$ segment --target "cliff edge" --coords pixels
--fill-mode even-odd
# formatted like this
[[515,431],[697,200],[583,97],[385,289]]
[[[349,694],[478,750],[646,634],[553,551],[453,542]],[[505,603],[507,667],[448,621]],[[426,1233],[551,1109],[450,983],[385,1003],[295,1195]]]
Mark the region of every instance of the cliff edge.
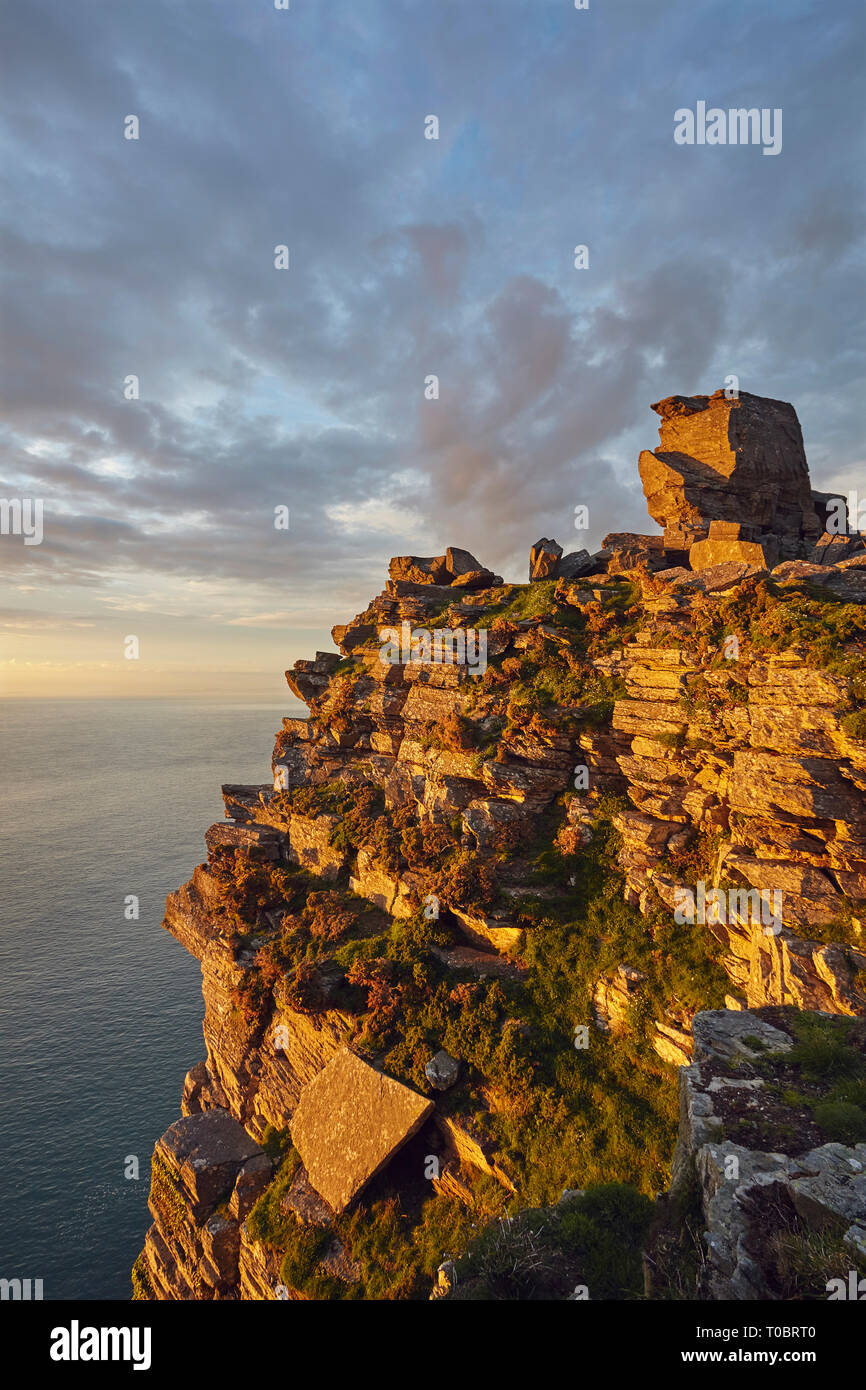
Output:
[[[468,1287],[477,1296],[565,1296],[580,1280],[575,1243],[556,1246],[555,1273],[503,1294],[477,1271],[499,1268],[489,1250],[462,1285],[448,1272],[482,1243],[524,1238],[528,1213],[557,1211],[573,1234],[614,1224],[636,1259],[643,1248],[647,1297],[786,1297],[783,1273],[755,1268],[741,1207],[772,1196],[790,1235],[823,1181],[854,1194],[829,1223],[859,1259],[866,1207],[859,1177],[866,1126],[859,1021],[866,1013],[866,551],[858,533],[836,526],[843,500],[811,491],[797,415],[786,403],[721,394],[659,401],[661,448],[641,455],[640,474],[660,535],[611,534],[594,555],[543,538],[531,548],[528,584],[506,584],[465,549],[392,559],[386,588],[332,636],[339,651],[296,663],[286,680],[311,711],[308,719],[283,719],[266,783],[222,788],[227,818],[206,832],[207,860],[167,902],[164,926],[202,963],[206,1057],[187,1074],[180,1118],[155,1145],[150,1229],[132,1275],[136,1298],[424,1298]],[[821,1044],[843,1072],[765,1074],[774,1048],[738,1051],[734,1073],[708,1072],[708,1027],[760,1039],[772,1027],[794,1048],[819,1050],[822,1038],[798,1036],[796,1019],[838,1031]],[[810,1145],[793,1153],[774,1129],[737,1128],[730,1106],[713,1134],[708,1105],[779,1086]],[[670,1221],[689,1172],[700,1186],[699,1277],[677,1295],[663,1270],[685,1227]],[[610,1252],[586,1297],[632,1297],[635,1268]],[[732,1155],[745,1165],[748,1183],[718,1179]]]

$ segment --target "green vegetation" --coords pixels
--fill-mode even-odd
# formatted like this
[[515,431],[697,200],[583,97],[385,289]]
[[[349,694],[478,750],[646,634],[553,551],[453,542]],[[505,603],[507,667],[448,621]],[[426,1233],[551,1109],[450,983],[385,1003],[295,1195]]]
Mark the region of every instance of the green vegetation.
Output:
[[[246,851],[218,851],[211,857],[230,937],[258,952],[236,992],[235,1004],[251,1027],[264,1026],[278,1001],[304,1011],[338,1008],[356,1016],[353,1045],[398,1079],[429,1096],[425,1064],[442,1047],[461,1062],[460,1084],[437,1097],[438,1112],[459,1122],[517,1193],[488,1177],[466,1178],[470,1197],[433,1190],[411,1145],[366,1189],[354,1210],[325,1230],[303,1224],[283,1203],[299,1163],[286,1132],[268,1129],[263,1140],[280,1171],[247,1220],[249,1233],[281,1254],[282,1280],[306,1298],[426,1298],[437,1266],[448,1253],[459,1256],[456,1298],[566,1297],[575,1283],[585,1283],[592,1299],[642,1297],[641,1246],[648,1240],[653,1297],[694,1298],[703,1261],[698,1193],[693,1185],[654,1210],[649,1196],[665,1186],[679,1118],[675,1075],[654,1050],[655,1020],[686,1020],[696,1009],[721,1007],[730,983],[716,956],[720,946],[701,923],[679,925],[662,909],[642,913],[626,902],[614,818],[630,801],[589,796],[593,838],[572,853],[580,838],[565,816],[571,792],[518,831],[505,821],[490,828],[490,853],[479,855],[458,811],[443,823],[419,819],[412,803],[394,808],[359,761],[348,779],[286,792],[268,802],[279,814],[334,818],[329,844],[346,857],[342,875],[332,886]],[[492,660],[457,710],[413,733],[422,748],[461,755],[428,760],[447,779],[483,774],[491,757],[505,768],[534,744],[559,749],[586,727],[605,726],[626,687],[595,665],[645,621],[634,581],[504,585],[474,620],[479,627],[524,623],[519,652]],[[690,677],[681,719],[737,727],[750,688],[723,660],[724,637],[735,635],[755,653],[798,647],[814,665],[845,678],[849,733],[866,717],[865,617],[857,606],[762,579],[720,597],[695,594],[690,644],[710,673]],[[794,1050],[783,1059],[760,1051],[754,1065],[780,1103],[793,1104],[822,1135],[849,1143],[866,1136],[866,1070],[844,1027],[805,1020]],[[509,924],[522,929],[518,968],[498,979],[446,964],[443,954],[464,941],[448,908],[480,914],[507,905]],[[392,880],[413,874],[412,916],[393,921],[347,890],[348,870],[361,846]],[[621,964],[642,973],[623,1029],[602,1032],[595,1024],[594,998],[600,975],[613,976]],[[713,880],[722,832],[714,829],[661,861],[683,881]],[[349,660],[321,708],[340,735],[363,673]],[[796,1251],[778,1246],[779,1279],[797,1285]],[[426,891],[444,904],[438,919],[428,919],[418,901]],[[561,1192],[578,1186],[585,1194],[558,1207]],[[655,740],[681,751],[686,734]],[[450,623],[454,606],[445,603],[439,616]]]
[[490,592],[490,600],[475,625],[480,628],[488,628],[500,620],[516,623],[533,618],[542,618],[548,621],[554,621],[553,615],[556,608],[554,597],[558,581],[554,579],[529,583],[522,585],[506,585]]
[[188,1208],[178,1184],[176,1177],[159,1154],[154,1153],[151,1163],[151,1178],[150,1199],[159,1209],[162,1214],[165,1225],[176,1235],[181,1234],[188,1217]]
[[[613,798],[597,808],[600,816],[592,843],[580,856],[562,854],[555,843],[564,808],[556,808],[539,823],[534,841],[523,846],[522,881],[538,885],[540,897],[521,900],[515,909],[526,925],[525,976],[514,979],[475,978],[470,972],[446,968],[433,954],[456,939],[447,915],[430,921],[420,909],[408,919],[389,922],[380,914],[365,936],[359,928],[358,901],[334,891],[307,894],[305,905],[260,950],[255,979],[285,990],[305,964],[314,969],[328,963],[343,971],[363,1028],[355,1045],[380,1057],[386,1072],[429,1094],[424,1068],[432,1052],[443,1046],[462,1062],[461,1086],[439,1098],[440,1109],[453,1112],[517,1184],[519,1210],[555,1203],[563,1189],[605,1182],[629,1184],[640,1211],[646,1195],[664,1186],[678,1121],[675,1078],[652,1049],[652,1021],[670,1009],[720,1005],[727,982],[710,955],[711,937],[699,927],[675,927],[664,916],[649,921],[624,901],[616,859],[617,837],[608,819],[620,806]],[[404,1210],[405,1193],[382,1188],[334,1229],[363,1273],[359,1283],[347,1284],[320,1270],[323,1244],[279,1206],[298,1159],[290,1149],[278,1176],[249,1217],[251,1234],[283,1252],[285,1282],[307,1297],[425,1297],[443,1251],[459,1252],[478,1218],[456,1199],[430,1195]],[[626,1035],[604,1035],[593,1026],[592,995],[598,975],[624,961],[647,974]],[[593,1258],[597,1213],[589,1225],[575,1221],[570,1240],[588,1262]],[[453,834],[439,826],[444,866],[454,872]],[[268,1131],[264,1141],[275,1158],[286,1151],[286,1135]],[[575,1048],[575,1027],[589,1024],[589,1048]],[[631,1277],[613,1262],[611,1276],[632,1290]],[[478,861],[468,861],[477,903]],[[500,1209],[506,1191],[494,1183]],[[316,934],[317,914],[329,925]],[[497,1207],[488,1194],[486,1217]]]
[[656,1301],[691,1301],[700,1297],[700,1282],[706,1258],[703,1236],[705,1223],[698,1179],[693,1166],[673,1189],[658,1199],[653,1220],[644,1245],[647,1277],[647,1295]]
[[374,1202],[365,1210],[361,1208],[345,1219],[342,1228],[351,1257],[360,1267],[361,1277],[353,1296],[374,1299],[426,1299],[444,1252],[463,1248],[471,1236],[473,1224],[480,1219],[490,1219],[493,1212],[502,1209],[505,1199],[504,1190],[488,1179],[476,1184],[477,1205],[468,1206],[456,1198],[445,1196],[429,1196],[410,1214],[403,1209],[400,1199],[393,1196]]
[[[675,1076],[652,1049],[653,1020],[673,1011],[721,1005],[727,978],[712,958],[713,938],[700,927],[674,926],[664,913],[649,920],[625,902],[612,818],[626,803],[615,797],[597,802],[593,841],[579,854],[563,853],[557,842],[569,797],[565,797],[536,823],[534,838],[501,839],[500,862],[517,867],[520,881],[538,894],[511,902],[510,919],[525,928],[524,975],[500,980],[445,966],[435,953],[459,941],[448,913],[429,921],[420,908],[406,920],[389,921],[340,888],[313,891],[307,876],[248,861],[239,851],[234,875],[226,857],[227,894],[239,918],[257,925],[260,952],[237,1001],[252,1018],[266,1019],[276,990],[300,1009],[322,1007],[317,985],[322,971],[343,973],[339,1005],[359,1015],[358,1049],[377,1056],[388,1073],[429,1095],[424,1067],[441,1046],[461,1061],[461,1084],[437,1100],[441,1111],[453,1113],[518,1187],[511,1211],[552,1205],[564,1189],[603,1183],[626,1184],[641,1212],[647,1196],[665,1185],[678,1117]],[[249,1219],[251,1233],[282,1251],[285,1282],[306,1296],[425,1297],[443,1252],[463,1249],[479,1216],[455,1198],[427,1194],[412,1201],[382,1181],[335,1230],[352,1260],[364,1271],[358,1283],[344,1283],[320,1268],[324,1244],[279,1207],[295,1163],[290,1151],[280,1173]],[[337,784],[284,794],[297,813],[340,815],[348,844],[368,843],[379,821],[387,822],[388,863],[417,870],[444,903],[465,903],[475,911],[498,900],[495,860],[480,858],[459,842],[460,820],[444,825],[409,823],[382,809],[368,787]],[[541,711],[589,691],[612,702],[616,691],[565,649],[540,644],[519,658],[523,676]],[[625,1034],[603,1034],[593,1024],[593,994],[597,978],[624,962],[647,975]],[[589,1262],[604,1223],[596,1212],[589,1225],[574,1218],[571,1242]],[[280,930],[262,928],[261,907],[278,899],[285,905]],[[505,1202],[505,1189],[495,1184],[484,1205],[485,1221]],[[471,743],[473,719],[448,731],[447,738]],[[267,1134],[269,1153],[285,1153],[285,1136]],[[575,1028],[589,1028],[589,1048],[575,1047]],[[633,1269],[614,1276],[634,1296]],[[488,731],[498,725],[483,713]]]
[[866,1274],[866,1260],[843,1240],[846,1224],[845,1220],[826,1218],[819,1228],[810,1227],[801,1218],[787,1193],[777,1185],[773,1184],[752,1195],[749,1204],[754,1255],[759,1259],[771,1296],[780,1301],[827,1301],[829,1281],[842,1279],[847,1286],[849,1271],[854,1270],[858,1278]]
[[260,1140],[260,1145],[273,1162],[281,1161],[288,1153],[292,1146],[289,1128],[279,1129],[268,1123]]
[[515,1216],[505,1216],[487,1226],[472,1242],[457,1264],[452,1297],[458,1300],[526,1300],[563,1299],[574,1293],[592,1300],[634,1299],[642,1295],[641,1247],[654,1210],[652,1201],[632,1188],[621,1184],[598,1185],[570,1198],[555,1208],[526,1210]]
[[131,1278],[133,1292],[132,1297],[133,1301],[144,1301],[153,1299],[155,1295],[148,1273],[143,1251],[137,1257],[132,1267]]
[[[481,1175],[468,1186],[468,1203],[446,1195],[432,1195],[425,1179],[404,1184],[399,1195],[386,1190],[387,1180],[376,1180],[353,1211],[337,1217],[328,1228],[302,1224],[292,1210],[284,1210],[283,1203],[299,1165],[299,1155],[290,1148],[275,1179],[261,1197],[247,1219],[248,1235],[282,1254],[281,1281],[308,1299],[426,1299],[444,1251],[462,1249],[470,1238],[474,1223],[491,1219],[503,1210],[507,1193],[495,1180]],[[322,1267],[322,1261],[335,1246],[343,1251],[344,1263],[354,1267],[354,1279],[343,1279]]]
[[[767,1078],[768,1087],[786,1106],[810,1117],[822,1135],[822,1142],[833,1141],[851,1145],[866,1141],[866,1051],[861,1020],[813,1013],[804,1014],[791,1010],[786,1013],[786,1024],[795,1036],[794,1046],[788,1052],[761,1057],[752,1065]],[[795,1129],[782,1140],[790,1141],[798,1137]]]
[[[713,940],[701,927],[677,926],[662,912],[647,919],[623,900],[621,873],[616,862],[617,835],[610,825],[600,822],[589,849],[569,864],[575,884],[557,900],[541,899],[522,908],[531,919],[524,957],[530,969],[525,988],[528,999],[523,1011],[531,1029],[535,1064],[532,1106],[500,1116],[506,1159],[521,1167],[521,1194],[534,1203],[550,1203],[564,1187],[607,1180],[631,1182],[647,1193],[664,1186],[677,1123],[676,1087],[652,1049],[652,1019],[664,1018],[667,1008],[720,1007],[728,982],[712,956]],[[593,990],[600,973],[612,974],[622,962],[646,974],[629,1032],[618,1036],[599,1033],[591,1026],[588,1050],[574,1047],[575,1025],[593,1023]]]
[[843,729],[850,737],[866,741],[866,707],[862,706],[854,710],[850,711],[843,716],[841,723]]
[[735,634],[741,643],[748,643],[756,654],[796,649],[810,665],[847,680],[849,707],[842,720],[844,730],[854,738],[866,738],[866,610],[863,605],[847,603],[825,588],[782,586],[767,578],[749,579],[726,595],[695,595],[691,612],[691,640],[695,653],[717,667],[725,665],[724,638]]
[[806,1229],[795,1214],[789,1214],[790,1228],[773,1232],[768,1243],[769,1258],[780,1300],[826,1301],[829,1281],[843,1277],[847,1283],[848,1271],[853,1268],[859,1277],[866,1275],[866,1262],[843,1241],[841,1231],[835,1229],[813,1230]]
[[812,1114],[817,1124],[830,1140],[849,1145],[866,1142],[866,1108],[849,1102],[827,1100],[814,1105]]

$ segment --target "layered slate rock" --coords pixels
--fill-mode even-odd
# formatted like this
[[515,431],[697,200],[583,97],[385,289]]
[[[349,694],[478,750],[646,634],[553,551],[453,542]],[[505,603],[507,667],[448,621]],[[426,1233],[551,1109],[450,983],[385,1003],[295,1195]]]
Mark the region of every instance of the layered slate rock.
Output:
[[654,571],[686,561],[686,550],[668,548],[664,536],[649,536],[632,533],[611,533],[604,538],[600,555],[605,558],[608,573],[616,574],[643,567]]
[[292,1142],[303,1160],[311,1185],[337,1214],[341,1213],[405,1143],[419,1130],[434,1109],[433,1102],[380,1072],[347,1049],[339,1052],[323,1070],[305,1087],[291,1122]]
[[435,557],[401,556],[392,558],[389,565],[389,577],[393,580],[404,580],[414,583],[439,585],[447,583],[446,556]]
[[285,673],[288,685],[297,698],[306,703],[320,695],[327,689],[331,677],[340,661],[340,657],[334,653],[317,652],[314,661],[300,660],[296,662],[292,671]]
[[[644,912],[659,904],[674,912],[677,887],[695,884],[670,867],[698,834],[718,836],[716,871],[737,887],[780,892],[783,929],[767,932],[763,923],[742,912],[710,927],[722,947],[721,962],[732,984],[731,997],[750,1007],[781,1004],[854,1015],[863,1012],[866,953],[854,944],[828,944],[814,938],[817,927],[839,921],[846,911],[845,896],[857,903],[866,898],[866,761],[860,742],[845,733],[846,679],[809,668],[796,653],[755,654],[746,650],[723,670],[672,643],[670,613],[665,627],[648,625],[623,652],[616,665],[628,693],[613,706],[613,751],[631,805],[617,818],[627,897]],[[687,697],[693,681],[702,681],[708,693],[706,707],[690,705]],[[737,579],[716,580],[721,594]],[[689,597],[684,599],[683,619],[689,621]]]
[[[866,1143],[823,1142],[810,1115],[795,1108],[796,1095],[767,1075],[767,1062],[783,1064],[794,1043],[782,1010],[746,1013],[716,1010],[698,1013],[693,1021],[694,1062],[680,1071],[680,1130],[671,1186],[674,1193],[696,1179],[701,1201],[707,1257],[702,1276],[701,1296],[721,1300],[757,1300],[778,1297],[766,1235],[783,1217],[792,1231],[800,1227],[801,1239],[835,1232],[844,1253],[837,1274],[844,1277],[854,1255],[866,1251]],[[764,1134],[764,1146],[736,1141],[735,1134]],[[814,1296],[827,1297],[823,1283]]]
[[238,1122],[224,1110],[216,1109],[200,1114],[190,1114],[174,1123],[156,1144],[148,1206],[154,1219],[135,1270],[140,1295],[159,1299],[207,1300],[231,1297],[239,1281],[240,1224],[272,1177],[272,1162]]
[[[640,453],[639,470],[650,514],[663,528],[696,542],[707,538],[710,522],[749,523],[759,532],[781,537],[817,539],[821,527],[814,506],[799,421],[791,404],[741,392],[738,399],[726,399],[723,390],[711,396],[671,396],[652,405],[661,418],[659,449]],[[719,558],[738,559],[739,554],[729,553]],[[737,537],[730,538],[729,552]]]
[[191,1210],[199,1217],[230,1193],[240,1170],[249,1159],[265,1156],[260,1147],[226,1111],[213,1110],[207,1113],[188,1116],[175,1122],[159,1140],[156,1151],[170,1165],[185,1188]]

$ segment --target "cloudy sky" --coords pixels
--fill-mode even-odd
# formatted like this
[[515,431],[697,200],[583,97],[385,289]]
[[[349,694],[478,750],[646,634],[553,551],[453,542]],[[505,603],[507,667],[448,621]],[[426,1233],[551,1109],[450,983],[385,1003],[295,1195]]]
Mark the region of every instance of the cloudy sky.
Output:
[[[34,0],[2,7],[3,333],[1,497],[44,500],[44,541],[0,536],[0,692],[14,695],[221,694],[279,698],[285,666],[311,652],[383,587],[389,556],[463,546],[510,579],[525,579],[529,547],[541,534],[594,549],[608,530],[651,530],[636,474],[637,452],[658,442],[651,402],[674,392],[712,392],[733,372],[744,390],[793,401],[802,423],[814,486],[863,489],[863,5],[856,0],[595,0],[579,12],[570,0],[292,0],[288,11],[261,0]],[[782,108],[783,147],[675,145],[674,111],[695,105]],[[574,508],[589,506],[590,533],[574,533]],[[140,660],[124,660],[124,638],[138,636]],[[275,507],[289,507],[289,530],[274,528]],[[575,245],[589,247],[589,267],[574,268]],[[425,379],[437,375],[440,399],[425,400]],[[138,117],[139,139],[123,138],[129,115]],[[279,245],[289,247],[289,269],[274,267]],[[129,376],[138,377],[139,399],[124,398]]]

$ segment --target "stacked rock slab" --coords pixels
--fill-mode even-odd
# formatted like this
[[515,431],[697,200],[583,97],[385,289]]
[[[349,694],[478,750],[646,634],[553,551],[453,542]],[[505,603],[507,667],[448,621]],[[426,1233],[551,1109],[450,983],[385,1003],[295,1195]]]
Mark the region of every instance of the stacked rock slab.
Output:
[[154,1151],[149,1208],[154,1219],[133,1276],[138,1292],[147,1298],[211,1300],[231,1297],[238,1284],[241,1224],[272,1177],[272,1163],[260,1147],[225,1110],[218,1109],[188,1116],[174,1123],[159,1140]]
[[[651,619],[614,663],[628,693],[613,706],[613,751],[631,806],[618,816],[627,896],[645,912],[660,903],[672,913],[684,886],[696,893],[695,879],[672,871],[671,864],[702,834],[717,841],[717,858],[707,871],[706,890],[723,882],[780,895],[781,928],[768,926],[744,907],[707,926],[722,944],[733,999],[748,1007],[774,1003],[853,1014],[863,1012],[866,945],[859,916],[853,918],[858,944],[828,944],[810,938],[815,927],[828,927],[844,918],[850,904],[866,899],[866,757],[861,740],[848,736],[842,724],[848,687],[845,678],[811,669],[797,653],[757,654],[747,651],[721,669],[690,655],[687,645],[676,645],[677,620],[682,619],[684,640],[688,634],[689,599],[682,608]],[[700,681],[711,704],[694,703],[690,695]]]
[[720,390],[711,396],[670,396],[651,407],[661,416],[659,449],[641,452],[638,466],[651,517],[663,527],[667,544],[688,542],[693,569],[728,561],[772,564],[779,558],[796,558],[807,542],[815,543],[821,529],[814,505],[800,426],[791,404],[743,393],[731,400]]
[[448,547],[444,555],[433,557],[404,556],[392,558],[389,568],[390,580],[426,585],[448,586],[457,588],[482,589],[502,583],[502,579],[481,565],[471,552],[457,547]]

